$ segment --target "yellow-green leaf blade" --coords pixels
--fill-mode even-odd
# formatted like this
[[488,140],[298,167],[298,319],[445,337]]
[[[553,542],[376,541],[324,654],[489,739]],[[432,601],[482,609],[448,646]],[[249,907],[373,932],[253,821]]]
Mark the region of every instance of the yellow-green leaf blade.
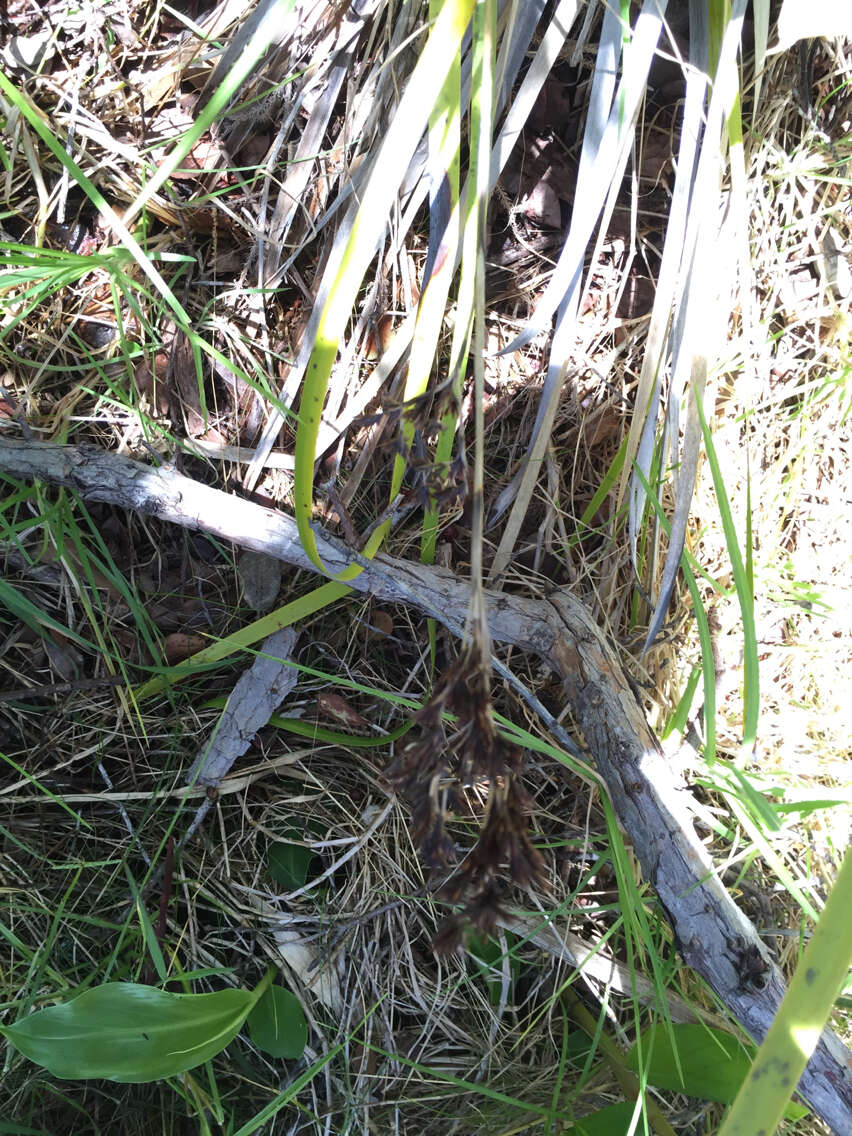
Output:
[[256,1000],[255,993],[234,988],[206,994],[178,994],[135,983],[110,983],[86,991],[72,1001],[44,1009],[1,1031],[21,1053],[60,1079],[100,1078],[123,1083],[140,1083],[176,1076],[212,1058],[236,1036]]
[[[325,571],[311,526],[313,506],[313,472],[321,414],[338,345],[352,311],[357,292],[385,225],[406,169],[458,51],[474,7],[474,0],[453,0],[444,5],[411,76],[399,106],[386,135],[353,223],[317,331],[315,346],[305,375],[295,449],[294,492],[294,513],[302,546],[318,570]],[[337,579],[344,581],[353,579],[362,569],[356,565],[345,570]],[[369,557],[376,551],[371,543],[364,552]]]

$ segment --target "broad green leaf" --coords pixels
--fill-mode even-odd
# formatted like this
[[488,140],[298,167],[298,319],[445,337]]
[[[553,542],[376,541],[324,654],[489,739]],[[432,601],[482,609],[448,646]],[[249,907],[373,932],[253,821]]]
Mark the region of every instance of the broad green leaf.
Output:
[[265,992],[248,1016],[248,1026],[251,1039],[262,1051],[275,1058],[294,1059],[301,1057],[307,1043],[307,1023],[300,1003],[292,993],[280,986],[272,985]]
[[580,1029],[569,1031],[562,1039],[561,1047],[568,1061],[577,1064],[587,1061],[592,1045],[589,1035]]
[[207,994],[176,994],[135,983],[109,983],[87,991],[67,1003],[40,1010],[10,1027],[0,1027],[0,1031],[21,1053],[60,1079],[100,1078],[123,1083],[141,1083],[176,1076],[214,1057],[235,1037],[258,998],[258,993],[230,988]]
[[[642,1052],[642,1066],[649,1084],[702,1099],[728,1103],[736,1097],[751,1067],[755,1051],[754,1046],[743,1046],[729,1033],[695,1024],[679,1024],[669,1027],[653,1026],[643,1035]],[[791,1121],[808,1114],[806,1108],[791,1102],[785,1114]],[[633,1047],[626,1060],[628,1067],[638,1071],[637,1047]],[[648,1055],[653,1042],[653,1051]]]
[[[596,1112],[577,1120],[573,1130],[579,1136],[626,1136],[631,1130],[631,1122],[635,1108],[635,1104],[626,1102],[604,1108]],[[639,1127],[633,1130],[642,1132],[641,1122]]]
[[[645,1032],[641,1046],[642,1068],[649,1084],[702,1099],[727,1103],[733,1100],[750,1068],[751,1057],[734,1036],[726,1032],[694,1024],[681,1024],[664,1027],[655,1025]],[[639,1072],[639,1047],[633,1046],[625,1061],[629,1068]]]
[[270,845],[267,854],[267,867],[270,875],[276,883],[288,891],[292,891],[303,887],[307,881],[312,869],[319,858],[316,853],[304,845],[281,841]]

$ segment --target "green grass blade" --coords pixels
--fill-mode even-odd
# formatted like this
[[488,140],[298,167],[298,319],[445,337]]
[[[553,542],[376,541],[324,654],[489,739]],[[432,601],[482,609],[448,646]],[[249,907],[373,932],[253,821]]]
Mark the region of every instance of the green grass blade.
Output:
[[210,128],[271,45],[282,23],[295,5],[296,0],[275,0],[262,20],[248,40],[233,66],[212,95],[191,126],[178,140],[169,154],[159,164],[155,174],[125,212],[124,216],[126,224],[139,213],[153,196],[172,175],[205,132]]
[[105,218],[168,305],[182,329],[193,335],[190,322],[183,308],[168,285],[126,225],[94,184],[68,154],[45,123],[37,110],[22,93],[17,89],[0,70],[0,89],[27,120],[41,139]]
[[[756,741],[760,706],[759,662],[754,611],[754,596],[740,549],[739,543],[721,468],[710,431],[707,424],[701,400],[696,401],[707,457],[711,472],[743,622],[745,679],[744,684],[744,719],[742,745],[744,750],[751,751]],[[747,520],[747,534],[750,530],[750,520]]]
[[[316,567],[328,575],[319,554],[311,525],[313,506],[313,475],[320,418],[338,346],[352,309],[359,287],[383,231],[403,177],[454,59],[458,52],[473,9],[473,0],[446,0],[421,53],[378,154],[339,263],[331,269],[337,273],[319,322],[315,343],[304,382],[295,450],[294,512],[302,545]],[[365,549],[365,556],[372,557],[384,539],[386,525],[376,531]],[[341,582],[356,577],[362,569],[356,564],[343,572]]]
[[209,647],[197,653],[183,663],[169,669],[149,680],[136,691],[135,698],[141,701],[184,679],[208,669],[276,631],[289,626],[328,606],[349,592],[349,588],[344,584],[332,581],[322,586],[230,635],[218,640]]
[[[716,761],[716,679],[712,640],[708,619],[686,549],[681,552],[681,569],[690,594],[701,648],[704,704],[704,757],[709,766]],[[665,532],[670,534],[670,522],[638,465],[634,465],[636,475]]]
[[[461,119],[460,54],[456,54],[430,114],[428,136],[432,188],[430,192],[430,230],[430,252],[412,340],[403,398],[406,403],[422,394],[426,389],[435,358],[455,264],[460,229],[459,202]],[[406,467],[405,457],[396,455],[389,496],[392,502],[399,490]],[[403,437],[406,445],[410,445],[415,429],[410,420],[403,420]],[[440,9],[442,0],[430,0],[430,15],[434,20]]]
[[722,1125],[719,1136],[751,1136],[755,1131],[755,1118],[759,1117],[762,1129],[768,1133],[775,1131],[798,1080],[817,1043],[852,962],[852,939],[849,934],[849,910],[852,903],[852,853],[847,851],[837,879],[780,1007],[756,1056],[747,1079]]

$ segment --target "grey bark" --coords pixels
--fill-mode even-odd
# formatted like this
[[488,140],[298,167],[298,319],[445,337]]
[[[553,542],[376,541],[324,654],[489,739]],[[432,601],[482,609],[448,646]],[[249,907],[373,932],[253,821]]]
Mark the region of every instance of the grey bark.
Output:
[[[565,696],[647,880],[653,885],[672,927],[682,958],[704,979],[743,1028],[758,1042],[764,1037],[785,991],[783,979],[751,924],[729,896],[694,828],[691,792],[664,757],[617,656],[578,599],[562,589],[544,600],[488,592],[487,605],[492,639],[538,654],[561,678]],[[0,470],[17,478],[40,479],[76,490],[81,497],[139,511],[191,529],[207,532],[305,569],[316,571],[299,544],[295,522],[288,516],[197,483],[166,466],[155,468],[91,447],[60,447],[25,441],[0,441]],[[468,606],[468,584],[439,569],[380,555],[348,586],[389,602],[412,604],[458,633]],[[798,1092],[837,1133],[852,1133],[852,1077],[849,1051],[829,1029],[825,1031],[799,1083]],[[353,557],[326,534],[317,533],[319,553],[330,574],[342,572]],[[758,982],[751,981],[743,963],[746,950],[767,969]]]
[[298,634],[290,627],[276,631],[267,637],[253,663],[239,678],[214,729],[185,776],[186,783],[217,787],[235,763],[249,748],[257,732],[264,727],[296,684],[299,673],[283,661],[289,658],[295,646]]

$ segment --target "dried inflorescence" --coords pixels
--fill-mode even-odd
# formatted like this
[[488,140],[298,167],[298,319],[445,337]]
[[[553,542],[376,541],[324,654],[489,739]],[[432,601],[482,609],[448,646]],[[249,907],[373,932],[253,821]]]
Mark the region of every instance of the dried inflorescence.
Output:
[[[472,644],[449,671],[442,685],[416,717],[421,736],[399,754],[387,773],[392,785],[411,802],[414,838],[428,867],[438,870],[451,864],[454,848],[446,830],[446,821],[457,805],[459,792],[483,782],[487,787],[486,807],[477,843],[439,894],[448,901],[462,905],[459,913],[443,921],[432,946],[440,953],[451,953],[459,947],[465,927],[472,924],[483,936],[491,933],[503,911],[504,877],[523,887],[543,878],[543,860],[530,839],[527,815],[531,803],[522,783],[523,753],[497,733],[493,718],[487,670],[476,644]],[[456,717],[455,725],[445,720],[445,714]]]

